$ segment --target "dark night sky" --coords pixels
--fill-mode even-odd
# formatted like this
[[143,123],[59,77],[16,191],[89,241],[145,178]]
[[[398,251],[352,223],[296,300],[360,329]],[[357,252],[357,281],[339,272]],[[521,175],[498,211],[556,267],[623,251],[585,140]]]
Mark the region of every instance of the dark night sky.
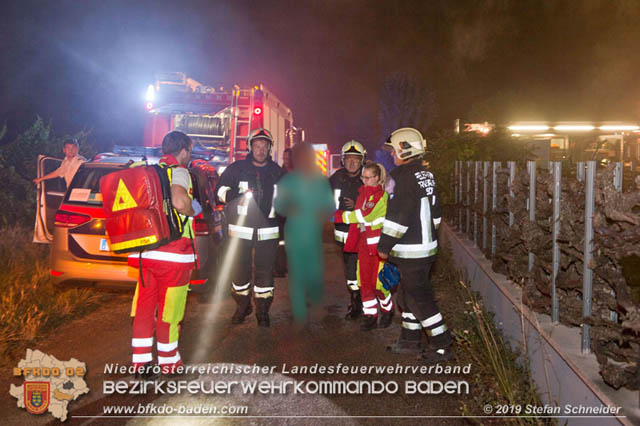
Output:
[[337,146],[348,138],[358,138],[371,147],[382,141],[377,118],[381,82],[392,72],[409,72],[426,81],[434,89],[436,100],[434,128],[451,127],[453,119],[492,121],[547,119],[552,120],[639,120],[640,114],[640,1],[587,0],[421,1],[328,0],[316,1],[21,1],[3,1],[0,10],[0,124],[6,121],[11,132],[22,130],[38,115],[53,121],[55,131],[62,133],[93,128],[92,137],[99,142],[138,143],[142,136],[144,91],[158,69],[182,71],[205,84],[262,82],[292,108],[296,124],[305,128],[310,141]]

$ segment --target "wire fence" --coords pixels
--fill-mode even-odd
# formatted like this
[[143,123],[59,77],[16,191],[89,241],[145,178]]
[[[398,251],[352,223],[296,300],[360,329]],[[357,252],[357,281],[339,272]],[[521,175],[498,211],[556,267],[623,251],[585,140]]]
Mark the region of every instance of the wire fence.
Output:
[[602,168],[598,167],[595,161],[582,162],[571,168],[561,162],[550,162],[540,169],[534,161],[527,161],[526,168],[517,166],[515,162],[456,161],[452,181],[455,204],[447,210],[447,219],[457,231],[466,234],[491,262],[494,271],[503,274],[522,287],[524,303],[537,312],[550,315],[553,322],[580,327],[583,353],[595,353],[603,380],[614,388],[640,390],[640,177],[634,169],[624,170],[623,163],[614,163]]

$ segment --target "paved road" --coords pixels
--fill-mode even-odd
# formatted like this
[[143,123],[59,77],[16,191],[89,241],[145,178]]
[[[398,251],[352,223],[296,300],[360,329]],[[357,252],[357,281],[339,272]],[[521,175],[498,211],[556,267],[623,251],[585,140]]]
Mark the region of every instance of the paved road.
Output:
[[[105,396],[102,391],[104,380],[129,380],[124,375],[104,375],[105,363],[128,365],[130,358],[130,294],[117,295],[106,305],[86,317],[60,327],[46,340],[34,347],[63,360],[74,357],[87,363],[88,371],[86,379],[91,392],[70,404],[70,418],[66,423],[71,425],[100,424],[269,424],[462,424],[461,419],[395,419],[370,416],[403,416],[458,415],[461,403],[457,395],[407,395],[402,384],[406,380],[447,380],[451,377],[417,376],[410,374],[342,374],[330,375],[296,374],[290,370],[292,366],[378,365],[389,366],[416,364],[412,356],[398,356],[385,351],[385,346],[396,339],[400,330],[399,314],[390,328],[361,333],[359,323],[343,320],[348,298],[343,281],[341,255],[335,245],[325,242],[326,274],[326,296],[323,305],[313,312],[306,328],[293,325],[288,296],[286,279],[276,279],[276,296],[271,311],[272,326],[268,329],[258,328],[253,314],[241,325],[231,325],[230,320],[235,306],[226,289],[206,300],[190,295],[180,341],[180,351],[186,364],[207,363],[228,363],[274,367],[273,374],[259,375],[206,375],[190,377],[208,383],[212,380],[219,382],[261,380],[275,381],[308,380],[360,381],[364,380],[397,381],[401,388],[396,394],[364,395],[296,395],[290,390],[283,395],[248,395],[236,389],[231,395],[165,396],[148,395]],[[161,419],[95,418],[77,417],[102,415],[103,406],[120,404],[136,406],[153,401],[160,404],[203,403],[220,407],[224,405],[246,405],[250,416],[338,416],[333,418],[260,417],[236,418],[167,418]],[[49,414],[34,416],[16,408],[15,400],[8,395],[9,383],[20,384],[18,379],[5,380],[12,373],[5,369],[0,382],[0,409],[3,414],[2,424],[25,425],[55,424]]]

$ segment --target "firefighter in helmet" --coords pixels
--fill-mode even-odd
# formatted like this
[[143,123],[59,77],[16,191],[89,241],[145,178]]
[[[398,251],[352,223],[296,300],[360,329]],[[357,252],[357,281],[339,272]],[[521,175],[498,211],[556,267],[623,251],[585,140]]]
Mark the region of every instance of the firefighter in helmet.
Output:
[[[276,195],[276,185],[284,173],[283,169],[274,162],[271,157],[273,138],[270,132],[263,128],[252,130],[248,138],[249,153],[245,159],[236,161],[228,166],[220,177],[216,187],[216,195],[219,203],[226,205],[225,212],[228,227],[226,251],[226,256],[233,265],[231,273],[232,294],[237,304],[237,308],[232,318],[232,323],[239,324],[252,312],[250,293],[253,289],[258,326],[269,327],[270,321],[268,313],[273,300],[274,286],[273,270],[279,237],[279,225],[273,205],[273,201]],[[252,282],[252,269],[255,277]]]
[[389,201],[381,236],[377,247],[380,257],[395,265],[399,271],[400,283],[397,301],[402,310],[402,329],[398,342],[390,347],[393,352],[402,353],[420,353],[421,349],[421,338],[424,331],[428,337],[428,346],[421,352],[420,359],[423,363],[430,364],[450,359],[452,355],[450,349],[452,341],[451,336],[435,301],[429,275],[437,253],[437,230],[441,221],[441,205],[436,193],[434,175],[421,163],[427,143],[418,130],[411,128],[402,128],[393,132],[383,147],[391,151],[396,167],[390,174],[395,182],[393,196]]
[[[336,171],[329,179],[333,193],[336,209],[343,211],[353,211],[355,207],[355,202],[358,197],[360,187],[362,186],[361,173],[365,161],[366,151],[361,143],[352,140],[342,145],[341,156],[343,168]],[[345,318],[352,320],[359,318],[362,314],[362,303],[357,276],[357,246],[353,244],[356,249],[352,251],[344,251],[350,233],[352,239],[358,236],[357,224],[335,223],[334,236],[336,242],[343,252],[343,257],[346,283],[350,296],[350,304]]]

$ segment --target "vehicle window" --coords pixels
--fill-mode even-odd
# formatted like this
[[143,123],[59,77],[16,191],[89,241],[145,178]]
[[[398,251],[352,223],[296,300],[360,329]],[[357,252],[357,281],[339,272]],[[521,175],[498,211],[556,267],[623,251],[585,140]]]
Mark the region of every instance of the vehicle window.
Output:
[[118,168],[92,167],[81,167],[75,175],[65,196],[64,202],[87,205],[102,206],[102,195],[99,188],[99,182],[101,177],[107,174],[118,170]]

